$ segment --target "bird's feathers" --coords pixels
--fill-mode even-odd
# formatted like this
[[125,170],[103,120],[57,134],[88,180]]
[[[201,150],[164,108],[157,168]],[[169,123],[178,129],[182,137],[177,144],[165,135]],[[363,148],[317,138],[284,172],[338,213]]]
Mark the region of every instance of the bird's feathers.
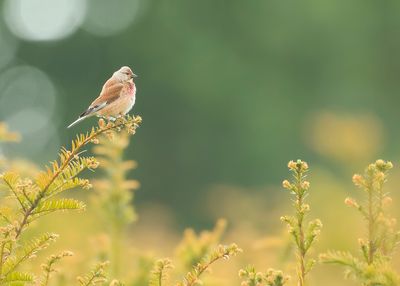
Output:
[[136,89],[132,77],[132,72],[129,68],[130,76],[126,70],[125,66],[113,74],[111,78],[107,80],[103,86],[99,96],[91,103],[87,110],[80,115],[78,119],[68,126],[69,128],[86,118],[95,115],[108,118],[120,116],[125,114],[134,106]]
[[107,101],[106,101],[102,103],[97,105],[93,105],[93,104],[90,106],[89,107],[86,111],[82,113],[79,117],[83,117],[89,115],[98,111],[105,107],[108,103]]
[[69,125],[67,128],[69,128],[75,125],[86,118],[87,118],[87,116],[83,116],[81,117],[80,117]]
[[119,82],[109,83],[112,80],[108,80],[104,86],[98,98],[95,99],[90,106],[91,107],[100,105],[106,102],[109,104],[114,101],[118,99],[124,86],[125,85]]

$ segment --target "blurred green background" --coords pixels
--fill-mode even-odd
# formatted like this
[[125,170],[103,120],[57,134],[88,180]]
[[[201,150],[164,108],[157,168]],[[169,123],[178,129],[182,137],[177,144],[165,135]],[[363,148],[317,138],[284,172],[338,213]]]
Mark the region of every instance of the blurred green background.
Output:
[[[15,146],[6,146],[0,151],[8,156],[25,156],[41,164],[54,159],[60,146],[67,144],[76,133],[88,130],[96,121],[92,118],[71,129],[65,129],[97,96],[105,80],[122,65],[130,65],[137,75],[137,101],[132,113],[142,115],[144,121],[130,147],[127,157],[136,159],[140,167],[131,175],[141,181],[141,189],[137,192],[136,205],[158,204],[170,209],[179,226],[210,226],[215,219],[203,205],[217,189],[234,187],[236,195],[262,197],[270,206],[281,201],[278,185],[287,174],[286,161],[301,158],[308,161],[313,168],[350,184],[351,174],[362,169],[367,162],[382,157],[395,161],[399,157],[398,142],[400,50],[400,1],[285,1],[279,0],[231,1],[67,0],[2,0],[0,6],[0,121],[6,121],[12,129],[22,132],[23,142]],[[212,199],[214,208],[223,205],[228,195]],[[338,205],[351,190],[343,188]],[[217,214],[224,216],[230,211],[222,209]]]
[[[11,158],[26,157],[42,164],[56,158],[60,147],[69,143],[76,133],[85,132],[97,121],[92,117],[71,129],[65,129],[98,95],[102,85],[114,71],[125,65],[131,66],[137,75],[137,100],[132,113],[143,116],[143,124],[133,138],[126,157],[138,161],[139,167],[130,175],[141,182],[141,188],[135,195],[135,204],[139,217],[132,234],[134,246],[162,250],[168,254],[179,239],[181,230],[189,225],[198,229],[211,226],[219,216],[227,218],[229,224],[227,240],[236,242],[247,251],[243,259],[232,267],[233,274],[247,263],[255,263],[264,268],[282,265],[283,250],[271,253],[271,247],[285,248],[287,240],[280,238],[286,229],[279,221],[280,215],[291,212],[289,196],[280,186],[281,181],[289,176],[286,166],[288,160],[302,158],[311,165],[311,199],[312,216],[321,218],[324,227],[317,251],[322,252],[328,249],[356,249],[358,238],[365,233],[358,214],[344,206],[343,201],[346,196],[360,196],[350,182],[353,173],[362,171],[366,164],[378,158],[392,160],[395,166],[387,190],[394,192],[394,206],[400,197],[395,192],[400,182],[399,154],[400,56],[400,1],[320,1],[315,0],[295,1],[270,0],[248,1],[232,0],[172,1],[125,0],[0,0],[0,121],[6,121],[12,130],[21,132],[23,139],[19,144],[1,146],[0,154]],[[334,286],[341,271],[320,267],[313,279]],[[92,222],[84,216],[73,215],[69,223],[86,231]],[[81,239],[51,220],[50,225],[67,237],[65,245]],[[393,207],[394,216],[400,216],[399,210]]]

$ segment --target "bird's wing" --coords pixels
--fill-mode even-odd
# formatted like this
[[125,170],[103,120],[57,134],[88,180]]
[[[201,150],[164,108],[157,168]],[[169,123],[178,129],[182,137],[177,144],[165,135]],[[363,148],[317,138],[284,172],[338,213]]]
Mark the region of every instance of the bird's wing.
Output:
[[110,80],[106,82],[106,83],[103,87],[103,88],[98,98],[93,101],[89,107],[85,112],[81,114],[81,117],[84,116],[94,113],[102,109],[119,98],[122,90],[124,86],[122,83],[118,82],[111,82],[111,80]]
[[111,85],[107,85],[108,81],[104,86],[99,96],[96,100],[94,100],[90,106],[91,107],[102,105],[104,103],[109,104],[119,98],[122,90],[124,86],[122,83],[118,82]]

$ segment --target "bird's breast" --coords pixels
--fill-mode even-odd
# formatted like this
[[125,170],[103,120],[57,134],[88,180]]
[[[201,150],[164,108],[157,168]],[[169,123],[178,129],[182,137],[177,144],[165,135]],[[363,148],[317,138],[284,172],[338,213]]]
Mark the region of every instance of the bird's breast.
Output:
[[134,83],[132,82],[128,82],[127,90],[129,95],[132,96],[134,96],[136,92],[136,88]]

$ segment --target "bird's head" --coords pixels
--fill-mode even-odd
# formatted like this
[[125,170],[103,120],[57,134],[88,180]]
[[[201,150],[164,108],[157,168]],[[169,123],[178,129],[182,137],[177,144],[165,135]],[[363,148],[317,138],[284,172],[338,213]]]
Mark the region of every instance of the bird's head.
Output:
[[135,77],[137,77],[128,66],[122,66],[118,71],[114,72],[113,76],[118,79],[118,80],[122,82],[126,82],[129,81]]

